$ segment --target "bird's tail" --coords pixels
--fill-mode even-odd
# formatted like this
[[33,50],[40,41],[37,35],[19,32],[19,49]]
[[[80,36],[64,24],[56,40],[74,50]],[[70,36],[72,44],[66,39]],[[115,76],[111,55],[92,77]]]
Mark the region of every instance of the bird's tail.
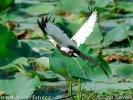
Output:
[[73,50],[77,55],[83,59],[85,59],[98,65],[99,65],[107,76],[109,79],[109,75],[102,65],[95,59],[89,56],[84,54],[85,53],[80,52],[79,50],[72,46],[69,46],[69,48]]
[[80,53],[77,54],[83,59],[85,59],[98,65],[99,65],[107,76],[109,79],[109,74],[107,72],[100,63],[97,63],[99,62],[95,59],[80,52]]

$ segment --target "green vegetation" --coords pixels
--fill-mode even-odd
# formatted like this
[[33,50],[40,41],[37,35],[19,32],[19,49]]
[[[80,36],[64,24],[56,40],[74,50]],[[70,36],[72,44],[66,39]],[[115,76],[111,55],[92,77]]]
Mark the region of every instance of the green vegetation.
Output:
[[[133,86],[132,81],[133,83],[133,49],[132,51],[133,43],[133,27],[132,29],[133,21],[133,6],[132,0],[82,0],[84,1],[78,0],[1,0],[0,5],[0,100],[2,98],[6,99],[11,97],[14,99],[20,98],[25,99],[31,98],[33,99],[39,97],[44,99],[53,99],[57,100],[63,98],[77,100],[87,100],[110,99],[133,99],[133,94],[132,90]],[[87,19],[90,16],[89,11],[90,8],[97,10],[98,14],[98,19],[93,32],[87,39],[85,43],[79,47],[80,51],[96,59],[103,67],[109,75],[109,79],[107,76],[99,65],[84,60],[79,57],[71,58],[61,54],[40,30],[37,24],[37,20],[44,16],[51,15],[55,17],[55,23],[71,38],[83,24]]]

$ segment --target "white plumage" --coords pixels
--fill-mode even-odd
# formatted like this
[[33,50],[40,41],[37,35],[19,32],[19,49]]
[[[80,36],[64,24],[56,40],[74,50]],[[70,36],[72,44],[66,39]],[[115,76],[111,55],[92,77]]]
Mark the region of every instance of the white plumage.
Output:
[[97,16],[97,11],[94,11],[88,19],[84,24],[72,38],[72,41],[73,39],[76,43],[78,48],[80,45],[81,44],[83,44],[88,36],[93,32],[93,29],[96,22]]
[[79,47],[81,43],[82,44],[83,44],[88,36],[92,33],[94,26],[96,22],[97,16],[97,11],[94,11],[88,19],[84,24],[71,39],[58,27],[54,24],[53,23],[54,19],[51,23],[50,18],[52,17],[47,18],[46,16],[45,21],[43,17],[42,20],[43,21],[39,21],[38,19],[38,24],[40,28],[41,28],[44,33],[47,33],[47,35],[49,39],[55,46],[58,45],[61,47],[65,47],[72,46],[75,48]]

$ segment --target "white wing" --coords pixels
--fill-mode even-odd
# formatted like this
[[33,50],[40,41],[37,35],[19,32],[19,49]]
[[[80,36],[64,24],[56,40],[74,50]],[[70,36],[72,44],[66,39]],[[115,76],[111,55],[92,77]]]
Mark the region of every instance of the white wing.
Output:
[[48,22],[47,24],[46,22],[46,30],[48,34],[50,39],[52,39],[58,44],[63,47],[72,46],[76,47],[76,45],[64,32],[58,27],[52,23]]
[[97,16],[97,11],[94,11],[89,18],[84,24],[72,38],[72,41],[73,39],[76,43],[78,48],[80,45],[81,44],[83,44],[88,36],[92,33],[94,26],[96,22]]

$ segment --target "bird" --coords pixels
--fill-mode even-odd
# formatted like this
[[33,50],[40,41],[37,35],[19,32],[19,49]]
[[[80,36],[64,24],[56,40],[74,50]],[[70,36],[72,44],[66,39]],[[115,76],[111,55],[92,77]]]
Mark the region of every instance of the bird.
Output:
[[86,38],[90,36],[93,31],[96,21],[97,17],[97,12],[95,9],[91,14],[89,18],[87,20],[76,33],[72,38],[69,38],[66,33],[62,30],[55,24],[54,25],[55,18],[51,18],[51,16],[47,17],[42,17],[42,19],[41,20],[37,19],[37,21],[38,25],[44,34],[48,37],[49,41],[53,43],[63,55],[65,55],[69,57],[79,57],[77,56],[81,57],[81,58],[92,62],[95,63],[101,67],[106,75],[109,77],[108,73],[106,71],[102,65],[95,59],[90,56],[87,55],[81,52],[78,47],[85,42]]

